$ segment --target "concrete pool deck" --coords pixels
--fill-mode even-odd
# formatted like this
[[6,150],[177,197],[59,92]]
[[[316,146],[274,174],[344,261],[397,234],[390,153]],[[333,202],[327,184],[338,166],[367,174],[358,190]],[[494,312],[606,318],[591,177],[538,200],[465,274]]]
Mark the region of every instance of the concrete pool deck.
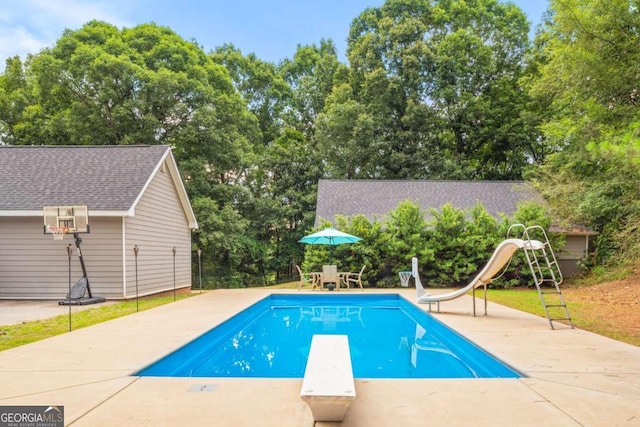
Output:
[[[300,397],[301,379],[164,378],[136,377],[130,375],[270,293],[298,293],[290,290],[247,289],[243,290],[218,290],[13,349],[0,352],[0,405],[64,405],[66,426],[314,426],[310,410]],[[489,303],[487,316],[472,317],[472,297],[466,296],[457,300],[441,303],[441,313],[433,313],[436,318],[528,376],[520,379],[396,380],[356,379],[356,398],[341,425],[346,426],[516,426],[640,426],[640,348],[584,331],[560,326],[554,332],[546,319]],[[415,289],[390,290],[415,302]],[[316,427],[334,425],[339,423],[316,423]]]

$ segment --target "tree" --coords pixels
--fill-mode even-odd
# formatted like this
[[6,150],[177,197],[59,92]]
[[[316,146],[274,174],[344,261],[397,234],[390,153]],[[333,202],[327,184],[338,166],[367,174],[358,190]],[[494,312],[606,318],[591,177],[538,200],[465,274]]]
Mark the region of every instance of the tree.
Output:
[[551,13],[543,32],[538,35],[542,49],[542,62],[539,68],[539,76],[530,87],[534,99],[552,100],[547,102],[549,112],[542,128],[548,145],[558,152],[548,157],[543,167],[532,171],[532,178],[554,207],[570,223],[580,223],[600,232],[597,251],[600,261],[605,261],[615,253],[618,259],[636,259],[640,254],[636,230],[640,214],[637,201],[640,197],[638,153],[638,107],[640,103],[636,81],[640,68],[639,28],[640,20],[637,1],[615,0],[611,1],[597,0],[582,1],[568,0],[551,0]]
[[312,141],[314,108],[322,108],[323,101],[318,77],[314,74],[325,63],[332,63],[331,57],[335,59],[335,51],[329,42],[319,49],[314,46],[300,47],[293,60],[285,60],[279,67],[260,61],[251,54],[246,57],[230,45],[217,49],[211,57],[229,69],[235,85],[243,96],[251,111],[257,116],[262,135],[262,144],[254,149],[256,153],[249,171],[242,179],[247,192],[238,205],[239,211],[249,220],[256,239],[264,243],[268,253],[267,270],[276,273],[276,280],[290,275],[294,264],[302,260],[301,247],[296,241],[313,225],[316,187],[322,171],[321,162],[316,153]]
[[284,125],[284,114],[291,104],[291,89],[275,65],[258,59],[254,54],[243,56],[241,51],[229,43],[214,50],[210,55],[215,62],[225,66],[230,74],[235,86],[243,97],[248,108],[256,117],[262,134],[262,141],[265,146],[271,143],[279,137]]
[[425,263],[434,261],[434,251],[425,243],[427,236],[427,224],[424,218],[424,213],[417,204],[407,200],[398,204],[398,206],[388,214],[388,219],[385,223],[387,232],[389,236],[388,244],[385,254],[385,262],[394,269],[393,274],[397,274],[399,271],[406,270],[406,266],[411,264],[411,258],[415,256],[422,262]]
[[245,216],[251,220],[260,240],[269,243],[270,256],[267,268],[278,276],[290,274],[294,264],[302,262],[302,249],[298,241],[313,225],[314,219],[317,183],[321,175],[321,166],[317,161],[312,148],[299,130],[287,129],[274,143],[265,148],[262,155],[249,175],[247,183],[252,195],[243,209]]
[[23,64],[19,57],[7,58],[6,65],[4,74],[0,75],[0,144],[13,144],[20,139],[21,131],[25,117],[28,113],[27,108],[32,102]]
[[[381,8],[368,8],[353,21],[348,40],[349,73],[348,82],[336,87],[318,121],[318,138],[328,159],[330,173],[335,176],[373,178],[438,178],[505,179],[518,178],[530,158],[531,129],[527,129],[519,118],[525,104],[517,81],[522,73],[528,42],[528,24],[524,14],[512,4],[502,4],[495,0],[388,0]],[[364,159],[358,158],[364,147]],[[344,164],[353,166],[345,170]]]
[[345,72],[345,68],[338,60],[335,45],[331,40],[322,39],[319,46],[313,45],[304,46],[298,45],[293,59],[284,59],[279,66],[280,73],[291,89],[292,94],[291,105],[288,111],[286,123],[290,126],[302,132],[309,140],[313,140],[315,133],[315,124],[317,116],[324,110],[326,99],[332,91],[336,78]]
[[199,220],[200,228],[196,233],[196,240],[203,253],[204,267],[216,287],[246,287],[252,284],[265,284],[264,280],[259,280],[261,276],[257,274],[263,265],[266,252],[262,244],[251,237],[249,226],[249,221],[244,218],[228,204],[223,206],[206,197],[196,197],[192,202],[193,208]]
[[[196,133],[215,122],[220,134],[228,132],[227,143],[233,146],[239,138],[237,129],[249,129],[249,136],[253,126],[226,70],[212,61],[196,44],[184,41],[170,29],[149,24],[121,30],[105,22],[93,21],[74,31],[66,30],[55,45],[30,58],[26,65],[27,82],[20,89],[27,87],[29,104],[23,108],[23,120],[11,123],[6,116],[0,117],[3,122],[22,130],[14,139],[15,144],[147,144],[170,143],[185,151],[188,144],[181,137],[182,132]],[[17,76],[19,64],[14,64],[4,77]],[[10,95],[20,96],[14,83]]]
[[[160,143],[188,124],[193,111],[208,101],[213,93],[208,84],[218,72],[195,45],[185,42],[169,29],[148,24],[120,31],[108,23],[92,21],[76,31],[66,30],[54,47],[45,50],[33,57],[29,65],[37,92],[37,98],[48,124],[50,143],[100,144]],[[23,141],[27,143],[41,143],[42,141]]]
[[640,51],[638,47],[640,18],[636,6],[625,0],[591,0],[583,2],[553,0],[550,5],[553,11],[552,20],[547,22],[546,31],[537,37],[545,39],[545,63],[541,66],[540,77],[533,87],[534,95],[554,99],[550,106],[554,115],[544,128],[546,136],[559,150],[574,145],[585,148],[589,144],[594,148],[624,141],[621,137],[630,131],[630,123],[635,121],[640,100],[635,82],[639,67]]

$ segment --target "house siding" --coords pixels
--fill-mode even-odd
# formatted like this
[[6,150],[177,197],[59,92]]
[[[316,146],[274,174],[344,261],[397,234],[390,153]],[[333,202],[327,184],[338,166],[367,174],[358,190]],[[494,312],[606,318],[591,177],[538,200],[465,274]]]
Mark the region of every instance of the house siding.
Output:
[[124,298],[136,297],[136,262],[133,249],[136,244],[139,248],[137,263],[138,285],[137,291],[140,296],[174,289],[174,258],[172,249],[176,247],[175,264],[175,288],[191,287],[191,234],[187,217],[179,199],[169,167],[161,167],[153,178],[135,208],[135,216],[125,218],[125,243],[123,247],[126,269]]
[[583,260],[584,260],[588,253],[587,247],[588,241],[588,236],[584,235],[566,235],[565,240],[565,245],[558,251],[557,256],[560,267],[563,274],[568,277],[580,273],[580,268],[578,263]]
[[[63,241],[54,241],[51,235],[43,234],[42,217],[5,217],[0,223],[0,233],[3,237],[0,246],[0,299],[64,299],[68,292],[70,277],[72,285],[83,276],[73,235],[66,235]],[[91,234],[81,234],[83,256],[92,293],[107,298],[121,298],[122,268],[120,258],[121,249],[120,238],[120,218],[90,218]],[[66,248],[70,243],[73,250],[70,263]]]
[[[81,235],[83,253],[92,294],[110,299],[133,298],[136,294],[136,270],[138,274],[139,296],[191,286],[191,231],[197,224],[170,148],[166,146],[58,146],[0,147],[0,236],[0,299],[40,299],[63,300],[68,293],[69,283],[74,284],[83,276],[73,236],[66,236],[64,241],[54,241],[52,236],[43,234],[42,206],[61,205],[88,205],[90,233]],[[43,159],[56,158],[55,168],[42,168]],[[141,246],[137,270],[133,252],[133,245]],[[70,243],[74,254],[70,261],[66,251]],[[77,170],[82,170],[82,180],[77,179]],[[172,250],[173,246],[177,249],[175,259]]]

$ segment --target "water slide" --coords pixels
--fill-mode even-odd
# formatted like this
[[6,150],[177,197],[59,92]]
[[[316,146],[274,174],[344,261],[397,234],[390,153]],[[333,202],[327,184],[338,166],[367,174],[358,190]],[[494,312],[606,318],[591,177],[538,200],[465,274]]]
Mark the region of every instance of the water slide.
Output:
[[472,290],[490,283],[495,276],[505,267],[515,252],[519,249],[525,248],[534,250],[543,248],[543,243],[535,240],[525,240],[513,238],[509,238],[501,242],[495,250],[487,264],[484,267],[468,285],[460,289],[447,293],[433,295],[426,293],[420,281],[417,266],[417,258],[412,259],[412,274],[415,280],[416,288],[418,295],[418,303],[435,303],[452,300],[460,297]]

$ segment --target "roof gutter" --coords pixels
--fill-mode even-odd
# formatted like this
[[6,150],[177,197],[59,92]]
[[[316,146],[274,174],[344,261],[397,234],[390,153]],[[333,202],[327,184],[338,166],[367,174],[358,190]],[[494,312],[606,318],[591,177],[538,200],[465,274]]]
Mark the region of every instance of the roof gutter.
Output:
[[[0,210],[0,217],[43,217],[43,209],[37,210]],[[129,210],[91,210],[90,208],[89,212],[90,216],[103,217],[118,217],[133,216]]]

